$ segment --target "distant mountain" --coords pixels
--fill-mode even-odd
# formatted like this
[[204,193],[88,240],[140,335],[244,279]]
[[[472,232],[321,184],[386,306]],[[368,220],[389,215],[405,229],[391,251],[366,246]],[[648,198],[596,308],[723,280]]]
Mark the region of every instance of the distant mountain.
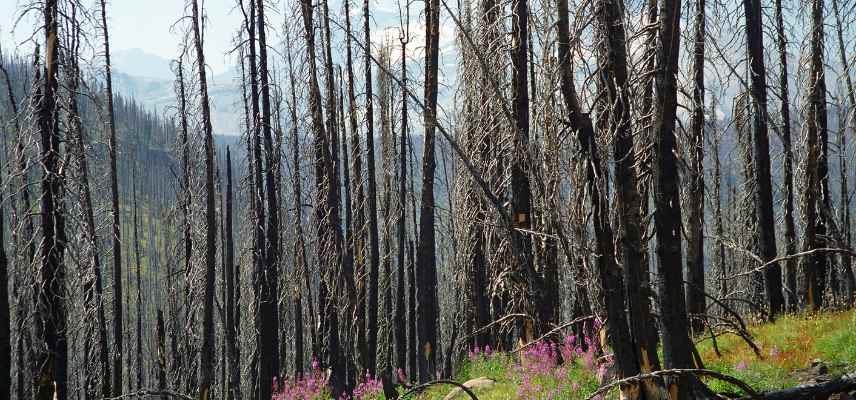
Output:
[[112,52],[112,62],[114,69],[133,76],[150,79],[171,80],[174,76],[171,70],[169,60],[153,54],[148,53],[141,49],[137,48],[133,49],[119,50]]
[[[165,117],[173,115],[176,102],[176,95],[174,89],[174,82],[175,78],[171,71],[164,77],[159,78],[140,75],[120,68],[118,62],[114,72],[114,90],[123,95],[133,98],[149,110]],[[226,73],[209,77],[209,94],[211,102],[212,122],[215,135],[238,135],[240,131],[240,122],[242,118],[240,89],[231,77],[233,72]],[[153,65],[157,63],[153,60],[158,56],[151,56]],[[164,62],[169,71],[168,61],[160,59]]]

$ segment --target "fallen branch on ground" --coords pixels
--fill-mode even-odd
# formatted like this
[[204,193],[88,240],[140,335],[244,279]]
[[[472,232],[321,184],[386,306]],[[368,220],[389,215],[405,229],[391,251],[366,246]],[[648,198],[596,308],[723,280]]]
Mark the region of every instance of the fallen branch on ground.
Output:
[[479,400],[475,394],[471,390],[461,383],[455,381],[447,380],[437,380],[422,384],[414,387],[409,390],[403,394],[399,399],[406,399],[409,395],[417,394],[432,386],[447,384],[455,386],[459,388],[465,392],[473,400]]
[[749,395],[748,399],[757,398],[758,393],[747,384],[739,379],[714,371],[703,369],[670,369],[668,370],[661,370],[629,377],[618,380],[611,383],[600,388],[588,397],[587,400],[590,400],[620,385],[631,383],[638,383],[644,380],[655,377],[683,375],[706,376],[718,379],[734,385],[738,387]]
[[169,397],[177,399],[186,400],[195,400],[193,397],[183,394],[166,390],[152,390],[145,389],[134,392],[127,393],[114,397],[103,397],[102,400],[116,400],[128,398],[135,398],[147,396],[162,396]]
[[753,400],[757,399],[764,400],[799,400],[804,399],[806,400],[818,398],[825,398],[833,394],[847,392],[856,390],[856,372],[831,381],[768,392],[755,396],[744,396],[737,400]]

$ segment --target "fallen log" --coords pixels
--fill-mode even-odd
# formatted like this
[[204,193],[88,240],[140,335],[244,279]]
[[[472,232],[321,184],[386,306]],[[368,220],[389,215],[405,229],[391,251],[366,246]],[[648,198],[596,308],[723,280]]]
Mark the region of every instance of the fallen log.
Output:
[[781,390],[762,393],[756,396],[744,396],[738,400],[799,400],[803,399],[808,400],[821,399],[825,399],[833,394],[844,393],[856,390],[856,373],[851,373],[840,378],[825,382],[805,385]]

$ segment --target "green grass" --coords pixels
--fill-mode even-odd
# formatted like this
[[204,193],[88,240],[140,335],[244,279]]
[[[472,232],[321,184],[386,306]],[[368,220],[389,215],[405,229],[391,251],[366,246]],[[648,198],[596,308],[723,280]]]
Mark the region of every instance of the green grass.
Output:
[[[856,311],[832,312],[815,315],[802,314],[783,317],[772,324],[749,326],[754,342],[760,349],[761,357],[757,356],[743,340],[730,333],[716,338],[721,357],[714,352],[711,340],[706,339],[697,344],[706,368],[732,376],[742,380],[759,392],[796,386],[799,382],[792,372],[805,368],[815,359],[821,359],[830,369],[831,375],[838,375],[856,368]],[[480,357],[474,362],[466,361],[459,369],[455,380],[461,382],[484,376],[497,380],[497,384],[490,388],[475,391],[480,400],[498,400],[517,399],[523,377],[515,369],[515,359],[505,353],[488,357]],[[536,382],[544,388],[544,393],[561,385],[569,388],[555,398],[562,399],[585,399],[598,388],[597,378],[577,360],[562,379],[541,379]],[[442,386],[428,391],[420,396],[420,400],[441,399],[452,390],[452,386]],[[706,383],[715,391],[739,393],[737,387],[712,379],[706,379]],[[607,398],[618,398],[617,392],[613,390]],[[577,383],[572,391],[569,387],[569,383]],[[464,394],[455,399],[468,399]]]
[[[716,341],[722,357],[717,356],[714,350],[712,341],[708,338],[698,344],[698,349],[707,368],[741,379],[757,390],[772,390],[795,386],[799,383],[793,372],[807,367],[815,359],[820,359],[828,366],[832,375],[838,375],[856,366],[856,311],[832,312],[815,315],[802,314],[783,317],[772,323],[749,327],[753,340],[760,349],[760,357],[754,353],[744,341],[735,335],[720,336]],[[736,391],[733,387],[718,381],[707,380],[712,389],[719,391]]]

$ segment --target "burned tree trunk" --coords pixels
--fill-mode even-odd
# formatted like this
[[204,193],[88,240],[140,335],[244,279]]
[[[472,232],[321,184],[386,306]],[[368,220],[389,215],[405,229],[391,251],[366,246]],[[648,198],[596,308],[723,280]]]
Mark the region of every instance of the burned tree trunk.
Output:
[[398,246],[396,273],[396,287],[394,325],[396,364],[397,368],[402,371],[406,370],[407,354],[407,337],[405,304],[406,226],[407,162],[407,140],[409,133],[408,127],[407,90],[407,45],[409,38],[405,36],[400,37],[402,62],[401,83],[402,87],[401,92],[401,130],[399,144],[398,192],[397,238]]
[[320,282],[319,301],[319,316],[324,322],[326,342],[323,351],[323,363],[331,370],[328,384],[334,397],[340,397],[345,391],[345,379],[344,362],[341,352],[339,340],[338,311],[337,299],[332,298],[330,291],[336,287],[334,279],[341,261],[341,233],[339,223],[338,206],[335,202],[337,186],[334,180],[331,151],[325,127],[321,104],[321,97],[317,73],[312,3],[308,0],[301,0],[301,7],[306,44],[307,60],[309,68],[309,106],[312,122],[316,190],[317,190],[315,213],[316,223],[318,227],[319,243],[316,248],[320,271],[322,278]]
[[[677,103],[677,83],[680,31],[679,27],[681,0],[659,0],[659,23],[657,27],[655,87],[653,125],[653,195],[656,212],[654,216],[657,242],[656,254],[658,259],[660,276],[658,290],[661,319],[663,331],[663,357],[665,368],[691,368],[693,364],[691,353],[692,344],[687,331],[688,323],[682,275],[681,238],[681,216],[676,148],[675,126]],[[669,392],[673,394],[672,398],[681,399],[691,398],[692,378],[680,377],[666,381]]]
[[[354,84],[351,23],[350,18],[350,0],[345,0],[344,5],[345,10],[346,50],[346,65],[348,80],[348,97],[349,111],[348,116],[351,134],[351,157],[353,164],[350,168],[353,174],[351,178],[352,201],[351,205],[353,216],[352,228],[353,264],[353,274],[351,278],[356,286],[356,298],[353,306],[354,324],[356,328],[356,355],[359,368],[368,369],[368,345],[366,337],[366,281],[364,277],[366,264],[365,233],[365,195],[362,174],[362,158],[356,107],[356,98]],[[371,102],[371,98],[366,101]]]
[[45,42],[45,62],[42,85],[36,95],[38,103],[36,119],[40,140],[40,160],[43,171],[41,186],[41,224],[40,263],[35,286],[36,309],[33,319],[33,330],[37,344],[34,365],[34,398],[41,400],[64,400],[68,397],[67,378],[67,355],[68,346],[66,333],[67,317],[65,289],[66,267],[64,263],[64,254],[66,246],[65,221],[63,202],[64,173],[61,167],[60,133],[57,120],[58,116],[57,100],[58,94],[59,44],[58,7],[57,0],[48,0],[43,3]]
[[239,322],[237,318],[237,311],[239,307],[236,294],[236,277],[239,272],[236,268],[234,261],[234,242],[232,222],[233,217],[232,168],[231,154],[227,146],[226,153],[226,176],[225,211],[225,222],[223,227],[225,238],[224,256],[225,260],[224,264],[226,293],[225,306],[225,328],[226,352],[228,363],[228,383],[224,382],[228,388],[228,399],[241,399],[240,363],[239,346],[237,335]]
[[112,330],[113,339],[112,360],[112,396],[118,396],[123,393],[122,384],[123,346],[123,316],[122,293],[121,236],[120,213],[117,173],[117,146],[112,87],[112,75],[109,38],[106,13],[106,0],[101,0],[101,25],[104,43],[105,71],[105,95],[109,126],[108,145],[111,206],[112,238],[112,255],[113,259],[112,272],[112,286],[113,296],[112,313],[113,317]]
[[[844,109],[849,111],[844,115],[849,115],[849,126],[852,133],[856,136],[856,92],[850,74],[851,65],[847,62],[842,22],[840,14],[838,0],[832,0],[836,23],[838,49],[841,65],[845,67],[843,72],[847,91],[847,99],[850,107]],[[840,129],[839,138],[839,163],[841,196],[842,201],[840,205],[841,212],[843,240],[849,249],[851,245],[850,210],[849,194],[847,189],[846,146],[846,140],[845,129]],[[851,306],[856,304],[856,281],[852,267],[852,260],[850,255],[842,254],[843,273],[845,282],[846,296],[845,302]]]
[[364,21],[363,25],[365,42],[364,60],[365,66],[365,91],[366,103],[365,115],[367,127],[366,138],[366,158],[367,168],[366,191],[368,207],[369,254],[370,262],[368,275],[369,281],[365,284],[368,290],[367,311],[367,354],[366,367],[371,374],[375,375],[377,370],[378,312],[379,289],[378,285],[380,256],[379,243],[379,236],[375,160],[373,97],[373,92],[371,58],[370,18],[369,1],[364,0]]
[[[752,110],[752,145],[754,157],[754,171],[755,189],[753,196],[757,216],[759,239],[758,246],[762,260],[766,262],[776,258],[776,242],[774,221],[769,149],[767,103],[767,91],[762,24],[761,5],[760,0],[744,0],[743,5],[746,18],[745,24],[750,73],[750,90]],[[771,319],[784,311],[784,303],[782,288],[781,269],[778,263],[772,263],[764,269],[764,281]]]
[[437,342],[439,309],[437,297],[437,276],[435,240],[434,187],[435,165],[435,130],[437,107],[439,35],[439,0],[427,0],[425,13],[426,17],[425,74],[424,94],[425,100],[424,125],[425,130],[424,137],[422,165],[422,182],[419,237],[416,257],[417,291],[418,301],[416,307],[419,343],[421,354],[419,358],[419,381],[424,383],[432,379],[437,366],[435,349],[440,349]]
[[265,385],[280,373],[279,349],[279,306],[279,274],[280,252],[279,237],[280,229],[277,181],[276,173],[280,159],[279,154],[274,151],[272,135],[272,122],[266,33],[265,6],[263,0],[256,0],[256,9],[259,55],[259,78],[262,110],[260,123],[263,136],[265,159],[265,178],[267,210],[267,217],[264,271],[262,275],[261,290],[262,296],[259,306],[262,322],[262,329],[260,333],[261,352],[270,352],[268,364],[260,364],[260,385]]
[[[83,225],[84,235],[88,249],[87,260],[91,269],[91,276],[87,277],[84,290],[84,299],[86,307],[95,311],[97,320],[87,323],[86,341],[94,340],[93,324],[97,331],[98,353],[98,369],[102,383],[102,396],[111,396],[110,389],[109,354],[103,297],[103,290],[101,274],[101,256],[95,222],[89,176],[89,166],[86,151],[86,140],[83,128],[76,94],[79,88],[80,80],[80,73],[77,57],[76,47],[67,61],[70,72],[68,88],[70,94],[68,107],[69,131],[71,149],[77,162],[77,183],[79,187],[79,199],[83,214]],[[94,397],[96,393],[95,386],[96,375],[91,373],[86,375],[88,380],[85,390],[88,396]],[[88,353],[88,343],[86,347]]]
[[704,98],[705,94],[704,77],[706,24],[705,0],[697,0],[695,14],[693,66],[693,89],[690,122],[689,153],[690,159],[689,178],[690,182],[687,248],[687,279],[686,298],[692,333],[699,334],[704,332],[705,323],[702,316],[706,313],[706,306],[704,270],[704,197],[705,190],[704,175],[704,139],[705,135]]
[[[797,253],[797,243],[794,212],[794,158],[792,146],[790,112],[790,96],[788,87],[787,42],[782,13],[782,0],[775,0],[774,4],[779,62],[779,96],[780,100],[781,136],[784,155],[783,163],[785,192],[784,209],[785,237],[785,250],[788,256]],[[785,262],[785,293],[787,293],[786,304],[787,310],[791,312],[796,311],[799,302],[797,292],[797,259],[790,259]]]
[[[806,147],[807,151],[805,173],[805,190],[803,204],[803,215],[805,223],[803,245],[804,251],[822,247],[823,237],[826,233],[826,221],[821,208],[827,206],[828,197],[826,157],[827,121],[825,73],[824,57],[823,0],[813,0],[812,5],[812,28],[810,70],[808,79],[809,87],[808,99]],[[825,286],[825,278],[829,267],[827,254],[813,253],[800,262],[806,286],[802,295],[805,307],[814,311],[822,309]]]
[[198,395],[200,400],[208,400],[210,387],[213,383],[214,365],[214,324],[213,320],[214,312],[214,294],[216,239],[216,216],[214,186],[214,155],[213,134],[212,130],[203,45],[201,32],[199,8],[197,0],[192,0],[192,26],[194,45],[196,52],[199,86],[201,98],[202,120],[205,148],[205,199],[206,203],[205,212],[206,227],[205,270],[205,284],[203,302],[203,324],[202,345],[200,349],[200,368],[201,374]]

